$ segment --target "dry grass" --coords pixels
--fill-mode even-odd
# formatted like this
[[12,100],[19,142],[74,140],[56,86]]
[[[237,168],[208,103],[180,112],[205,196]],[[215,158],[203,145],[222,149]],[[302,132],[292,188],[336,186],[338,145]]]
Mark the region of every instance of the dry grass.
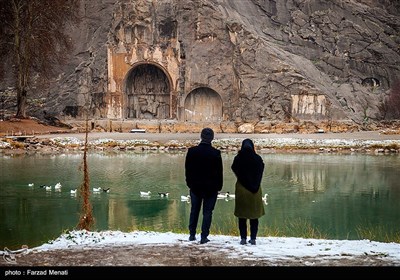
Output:
[[46,134],[61,133],[65,133],[70,131],[70,129],[59,127],[54,126],[50,126],[33,119],[12,119],[0,121],[0,136],[8,136],[31,135]]

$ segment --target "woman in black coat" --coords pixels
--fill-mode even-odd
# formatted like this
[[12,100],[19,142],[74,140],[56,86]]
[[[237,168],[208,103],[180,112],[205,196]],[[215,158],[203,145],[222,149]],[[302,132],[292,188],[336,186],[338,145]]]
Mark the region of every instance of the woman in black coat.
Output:
[[255,246],[259,223],[258,219],[265,214],[264,209],[264,205],[262,199],[262,191],[260,187],[264,169],[264,163],[261,157],[256,153],[252,139],[244,139],[242,143],[241,149],[235,157],[231,168],[236,176],[237,180],[235,187],[235,207],[234,214],[238,219],[239,230],[241,239],[240,245],[246,244],[247,234],[247,220],[250,219],[250,238],[249,243]]

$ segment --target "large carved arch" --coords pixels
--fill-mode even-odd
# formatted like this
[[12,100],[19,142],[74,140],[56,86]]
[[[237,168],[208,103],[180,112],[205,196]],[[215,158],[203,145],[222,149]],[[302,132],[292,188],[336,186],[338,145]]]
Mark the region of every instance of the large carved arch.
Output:
[[184,121],[221,121],[222,119],[223,108],[222,107],[223,102],[219,94],[215,91],[207,87],[200,87],[190,92],[187,96],[184,103],[185,112],[184,115]]
[[135,66],[127,73],[124,84],[124,113],[124,117],[128,119],[167,119],[175,117],[172,110],[174,100],[172,99],[170,78],[162,68],[158,65],[147,63],[142,63]]

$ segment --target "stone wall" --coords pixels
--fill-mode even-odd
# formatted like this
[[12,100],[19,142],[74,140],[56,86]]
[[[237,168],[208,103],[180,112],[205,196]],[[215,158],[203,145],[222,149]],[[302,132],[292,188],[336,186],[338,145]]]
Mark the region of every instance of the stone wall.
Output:
[[[63,66],[58,77],[41,96],[45,101],[41,108],[30,106],[31,114],[40,117],[43,108],[67,122],[81,121],[88,115],[97,122],[142,122],[167,123],[166,130],[185,131],[198,126],[191,123],[210,123],[222,129],[239,131],[242,125],[251,125],[255,131],[271,131],[271,124],[286,124],[282,131],[298,129],[306,122],[354,124],[350,127],[363,125],[381,119],[379,107],[395,82],[400,80],[400,29],[399,6],[396,1],[336,0],[329,1],[301,0],[223,0],[217,1],[195,0],[182,1],[174,0],[142,0],[130,1],[103,0],[99,1],[82,1],[82,22],[69,31],[76,47],[68,65]],[[154,130],[163,130],[164,125],[156,125]],[[171,123],[178,123],[171,128]]]

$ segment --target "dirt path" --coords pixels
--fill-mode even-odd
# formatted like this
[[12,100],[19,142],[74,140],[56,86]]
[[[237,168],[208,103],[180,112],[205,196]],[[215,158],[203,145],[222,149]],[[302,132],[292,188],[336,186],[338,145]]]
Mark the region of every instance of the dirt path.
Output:
[[[380,134],[378,131],[362,131],[364,132],[344,133],[331,133],[309,134],[297,134],[293,133],[289,134],[243,134],[221,133],[215,133],[215,139],[231,139],[236,138],[243,139],[247,138],[256,139],[268,138],[272,139],[283,138],[306,139],[347,139],[370,140],[375,140],[379,141],[384,140],[400,140],[400,135],[395,134],[391,135]],[[199,139],[199,133],[126,133],[94,132],[88,134],[88,140],[105,139],[123,140],[142,139],[146,139],[150,141],[157,141],[160,143],[164,143],[173,140],[183,141],[184,140],[195,140]],[[69,133],[67,134],[62,134],[58,135],[52,134],[38,135],[37,138],[71,137],[74,137],[83,141],[86,135],[83,133]]]
[[[295,133],[285,134],[278,134],[274,133],[268,134],[242,134],[220,133],[215,134],[215,139],[228,139],[237,138],[241,139],[248,138],[256,139],[265,138],[269,138],[273,139],[280,138],[309,139],[348,139],[371,140],[400,140],[400,134],[384,134],[377,131],[359,131],[361,132],[343,133],[324,133],[302,134]],[[0,121],[0,135],[4,136],[14,134],[26,134],[31,135],[34,130],[36,138],[74,137],[83,140],[85,137],[85,133],[74,133],[69,129],[46,125],[30,119],[23,119],[16,121]],[[199,133],[129,133],[107,132],[90,132],[88,135],[89,140],[104,139],[126,140],[135,139],[146,139],[150,141],[157,141],[161,144],[171,140],[196,140],[200,137]]]
[[216,244],[206,246],[197,244],[193,244],[189,246],[183,246],[179,244],[163,245],[140,245],[136,244],[121,247],[113,246],[77,249],[71,249],[44,251],[39,252],[33,251],[27,254],[21,254],[15,255],[15,263],[8,263],[3,260],[0,261],[0,266],[44,266],[48,267],[67,266],[104,266],[109,267],[122,266],[168,266],[191,267],[198,266],[202,267],[217,266],[231,266],[239,267],[246,266],[294,266],[298,267],[305,266],[309,267],[322,266],[332,266],[336,267],[345,266],[395,266],[395,264],[381,256],[377,255],[353,256],[349,255],[345,256],[330,257],[322,256],[298,258],[299,257],[282,256],[281,258],[271,257],[262,258],[249,256],[245,258],[242,257],[228,256],[222,248]]

